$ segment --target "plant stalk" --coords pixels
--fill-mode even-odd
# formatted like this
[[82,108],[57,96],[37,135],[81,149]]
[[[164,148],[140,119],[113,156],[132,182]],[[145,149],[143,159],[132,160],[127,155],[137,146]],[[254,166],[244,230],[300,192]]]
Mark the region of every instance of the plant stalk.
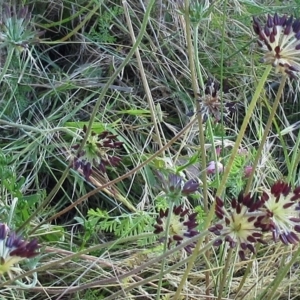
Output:
[[245,193],[246,194],[250,191],[252,182],[254,177],[255,171],[262,153],[263,148],[267,139],[268,134],[270,130],[273,120],[275,116],[278,105],[282,95],[286,80],[287,76],[286,74],[282,76],[282,77],[279,88],[277,92],[275,100],[270,114],[267,123],[265,127],[263,136],[254,161],[253,165],[253,169],[247,182]]

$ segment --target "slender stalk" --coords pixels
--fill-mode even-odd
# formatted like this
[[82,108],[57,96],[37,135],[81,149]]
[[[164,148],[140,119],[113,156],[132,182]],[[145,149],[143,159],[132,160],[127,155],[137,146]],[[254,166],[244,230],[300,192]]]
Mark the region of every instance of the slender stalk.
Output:
[[200,23],[198,23],[193,27],[194,43],[194,50],[195,56],[194,54],[195,61],[195,65],[198,78],[200,84],[200,88],[204,91],[205,86],[201,70],[201,65],[199,60],[198,49],[198,45],[199,27]]
[[[195,63],[198,80],[199,80],[201,89],[203,93],[205,89],[204,82],[201,70],[201,67],[199,59],[198,45],[199,27],[200,23],[193,26],[194,42]],[[206,172],[204,171],[201,178],[204,183],[203,186],[203,192],[205,196],[203,201],[204,205],[204,210],[207,215],[208,211],[208,207],[207,186],[207,181]],[[205,280],[206,290],[205,288],[206,296],[210,294],[209,290],[210,282],[210,275],[209,271],[205,273]],[[201,124],[201,130],[199,130],[200,136],[200,146],[202,146],[202,149],[205,149],[205,143],[203,126]],[[203,167],[202,167],[205,171],[207,166],[206,157],[206,152],[202,150],[201,154],[201,159]],[[209,263],[210,252],[207,250],[205,262],[207,270],[209,270]],[[213,135],[209,117],[206,123],[208,125],[208,129],[212,137]],[[200,110],[201,109],[198,100],[196,103],[197,113],[201,115]],[[209,242],[208,237],[206,237],[205,241],[206,245]],[[215,147],[213,141],[213,137],[212,139],[212,146],[215,151]],[[201,136],[203,132],[203,137]],[[214,155],[216,152],[214,151]],[[218,169],[217,172],[218,174]]]
[[[199,94],[199,89],[196,71],[194,58],[199,54],[194,52],[194,50],[191,32],[191,25],[189,11],[189,0],[185,0],[185,11],[184,15],[186,24],[186,36],[188,56],[189,60],[189,64],[191,75],[192,86],[194,94],[195,99],[197,99]],[[201,108],[199,101],[196,101],[196,112],[198,121],[199,135],[200,144],[201,150],[201,156],[202,168],[205,169],[206,167],[206,160],[205,141],[203,123],[203,119],[201,113],[199,113]],[[204,208],[205,212],[209,211],[208,210],[208,206],[207,185],[207,181],[206,172],[201,172],[202,188]],[[196,39],[194,43],[198,44]]]
[[237,289],[236,296],[237,297],[241,291],[246,281],[247,277],[248,277],[253,265],[253,261],[255,260],[252,260],[247,263],[247,267],[243,276],[242,280],[241,280]]
[[[288,151],[287,146],[285,142],[279,126],[277,121],[276,118],[273,118],[273,123],[276,129],[276,131],[280,140],[281,146],[282,144],[282,149],[284,153],[284,156],[285,162],[287,166],[288,172],[290,174],[291,167],[291,163]],[[264,102],[268,109],[268,110],[270,114],[272,110],[272,106],[270,104],[266,99],[265,102]],[[295,149],[297,149],[296,147]]]
[[[137,59],[138,67],[138,69],[140,72],[143,84],[147,99],[151,115],[151,117],[156,135],[155,141],[157,141],[159,145],[159,148],[162,148],[163,146],[161,139],[161,136],[160,131],[158,125],[155,107],[151,92],[149,86],[146,76],[142,61],[139,50],[138,46],[135,52],[135,55]],[[129,12],[128,9],[128,5],[127,1],[122,1],[124,9],[124,11],[127,23],[133,44],[137,43],[136,42],[135,34],[132,25]]]
[[269,116],[267,123],[265,127],[263,136],[254,161],[253,165],[253,169],[247,182],[245,193],[246,195],[250,190],[251,186],[258,163],[265,143],[272,124],[273,120],[275,116],[278,105],[282,95],[286,80],[287,76],[287,74],[283,75],[277,93],[274,103],[272,107],[272,110]]
[[[256,89],[252,99],[248,108],[238,135],[237,137],[229,159],[224,171],[221,182],[217,191],[216,196],[221,196],[226,186],[226,182],[228,178],[230,171],[239,148],[243,138],[246,129],[250,119],[252,117],[253,111],[255,107],[262,90],[264,89],[264,86],[272,67],[271,65],[268,65],[265,70],[262,77],[259,81]],[[214,207],[211,208],[214,210]]]
[[[294,148],[293,154],[291,159],[290,168],[288,174],[287,182],[291,183],[293,186],[296,178],[297,166],[299,165],[300,157],[300,151],[299,153],[300,145],[300,130],[295,144],[293,148]],[[292,181],[293,179],[293,183]]]

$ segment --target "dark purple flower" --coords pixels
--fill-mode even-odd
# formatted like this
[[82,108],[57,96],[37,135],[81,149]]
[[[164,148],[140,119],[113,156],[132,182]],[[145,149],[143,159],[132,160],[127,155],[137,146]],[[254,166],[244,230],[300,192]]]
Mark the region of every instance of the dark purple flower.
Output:
[[184,179],[180,176],[176,174],[170,174],[166,177],[161,173],[160,172],[156,172],[157,175],[160,181],[162,189],[169,197],[172,196],[176,197],[189,195],[195,192],[199,189],[199,182],[195,179],[191,179],[184,183]]
[[296,187],[293,191],[290,185],[281,181],[277,181],[271,188],[270,191],[264,191],[261,198],[263,205],[261,209],[260,209],[263,215],[259,217],[259,222],[263,231],[271,231],[273,236],[274,241],[281,240],[285,244],[295,244],[299,243],[298,233],[300,233],[299,201],[300,199],[300,187]]
[[[88,180],[92,172],[93,167],[99,168],[100,171],[104,173],[106,172],[106,166],[117,166],[122,159],[117,156],[113,155],[113,151],[121,147],[123,143],[116,140],[116,135],[113,135],[106,131],[103,132],[97,135],[94,131],[88,138],[82,150],[78,153],[77,153],[73,160],[73,168],[76,169],[81,168],[84,175]],[[72,147],[73,150],[77,150],[80,146],[80,144],[77,144]],[[83,128],[83,133],[85,134],[87,129],[85,124]]]
[[[179,206],[175,207],[171,213],[171,217],[168,234],[168,248],[174,242],[176,246],[182,242],[200,233],[196,230],[197,224],[198,226],[196,219],[197,213],[189,214],[188,209],[184,209],[181,205]],[[169,212],[169,209],[160,211],[156,221],[154,233],[156,234],[165,233],[167,230],[167,220]],[[185,247],[185,249],[188,253],[192,253],[192,249],[195,245],[195,243],[192,243]]]
[[226,121],[229,115],[234,112],[235,103],[231,101],[227,98],[228,95],[221,92],[219,83],[212,78],[208,78],[205,88],[203,97],[200,97],[199,102],[200,100],[200,112],[202,115],[204,123],[208,118],[210,116],[214,118],[216,122],[220,122],[222,118]]
[[293,16],[288,17],[285,15],[280,17],[276,12],[274,16],[268,15],[266,22],[262,25],[258,18],[254,17],[253,20],[253,30],[258,36],[258,45],[266,52],[262,59],[262,62],[273,66],[276,72],[284,72],[293,77],[300,71],[300,20],[298,19],[294,19]]
[[10,273],[12,268],[21,261],[25,259],[29,259],[39,254],[37,251],[40,248],[36,239],[34,239],[28,242],[24,240],[19,236],[17,236],[15,232],[11,232],[6,224],[0,223],[0,273],[1,275],[5,273]]
[[265,243],[261,238],[262,236],[261,228],[258,224],[258,215],[256,211],[262,205],[261,201],[256,201],[248,193],[245,197],[241,192],[237,199],[232,199],[228,208],[225,208],[223,200],[216,198],[215,214],[221,221],[209,228],[209,230],[221,238],[215,241],[215,246],[219,246],[223,241],[223,239],[228,243],[231,248],[237,248],[239,255],[242,260],[245,260],[245,250],[249,250],[253,253],[255,253],[254,243],[258,242]]

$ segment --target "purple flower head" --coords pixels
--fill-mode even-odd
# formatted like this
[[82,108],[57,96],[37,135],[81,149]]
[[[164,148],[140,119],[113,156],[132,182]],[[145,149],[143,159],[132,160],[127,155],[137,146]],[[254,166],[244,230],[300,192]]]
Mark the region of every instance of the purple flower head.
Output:
[[255,253],[254,243],[259,242],[263,243],[265,242],[261,239],[262,235],[260,226],[258,224],[258,217],[256,210],[263,204],[259,201],[255,201],[249,194],[245,196],[241,193],[237,199],[231,199],[230,206],[225,208],[223,200],[216,198],[215,214],[220,221],[208,229],[221,239],[216,239],[215,246],[221,245],[223,240],[228,243],[231,248],[237,248],[239,255],[242,260],[245,260],[245,252],[247,249],[254,253]]
[[261,200],[263,204],[261,209],[262,214],[259,218],[260,225],[263,231],[271,231],[274,241],[278,241],[279,238],[284,244],[295,244],[299,243],[300,224],[299,209],[300,191],[300,187],[298,187],[293,190],[289,184],[279,181],[273,185],[269,191],[264,191]]
[[[93,166],[94,167],[98,168],[101,172],[106,173],[106,166],[110,165],[114,167],[118,165],[122,158],[114,155],[114,150],[120,148],[123,143],[116,140],[116,135],[111,135],[109,132],[105,131],[97,135],[94,131],[88,138],[83,148],[80,152],[75,155],[73,162],[73,168],[76,169],[81,168],[84,175],[87,180],[92,173]],[[80,144],[77,144],[72,147],[73,150],[77,150],[80,146]],[[85,134],[87,130],[86,126],[84,124],[83,130],[83,134]]]
[[[189,214],[188,209],[184,209],[181,205],[179,206],[175,206],[171,214],[171,219],[169,227],[168,236],[168,245],[169,249],[174,242],[176,246],[182,242],[200,233],[196,230],[197,224],[198,226],[196,219],[197,213]],[[167,220],[169,212],[169,209],[166,210],[160,210],[159,215],[154,226],[155,230],[154,231],[155,234],[159,234],[167,232]],[[185,247],[185,249],[188,253],[192,253],[192,249],[195,245],[195,243],[192,243]]]
[[180,176],[176,174],[169,174],[168,176],[164,176],[161,172],[156,172],[157,175],[160,181],[163,192],[164,191],[167,196],[177,198],[175,197],[185,196],[189,195],[195,192],[199,189],[199,182],[195,179],[191,179],[184,183],[184,179]]
[[258,18],[254,17],[253,20],[253,29],[258,38],[258,44],[266,54],[262,57],[262,62],[271,65],[275,68],[275,72],[287,73],[290,77],[294,77],[300,70],[300,19],[294,19],[293,16],[287,17],[286,15],[280,16],[275,12],[274,16],[268,15],[265,24],[261,24]]
[[217,163],[214,161],[210,161],[208,164],[207,168],[206,170],[208,175],[215,174],[217,173],[215,172],[221,173],[223,172],[224,168],[222,163],[218,162]]
[[6,224],[0,223],[0,273],[1,275],[5,273],[10,273],[16,264],[25,259],[29,259],[38,255],[37,250],[40,248],[36,239],[34,239],[28,242],[24,240],[19,236],[17,236],[15,232],[11,232]]
[[200,104],[200,112],[203,117],[204,123],[208,118],[210,116],[214,118],[215,122],[220,122],[223,116],[224,120],[226,121],[230,114],[235,111],[235,103],[227,99],[227,94],[222,94],[220,90],[220,86],[218,82],[209,77],[206,83],[203,97],[199,98]]

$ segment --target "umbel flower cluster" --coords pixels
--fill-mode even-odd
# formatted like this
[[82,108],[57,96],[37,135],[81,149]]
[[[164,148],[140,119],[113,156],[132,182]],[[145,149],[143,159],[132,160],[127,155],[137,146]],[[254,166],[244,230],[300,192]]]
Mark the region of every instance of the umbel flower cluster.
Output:
[[288,17],[285,15],[280,17],[277,13],[274,16],[268,15],[266,23],[263,27],[257,17],[253,17],[253,26],[254,32],[259,36],[258,45],[266,52],[262,59],[262,62],[272,65],[275,69],[276,72],[286,73],[291,77],[295,77],[296,73],[300,71],[300,19],[294,19],[293,16]]
[[[92,172],[92,167],[99,168],[100,172],[106,173],[106,166],[117,166],[121,160],[121,158],[113,154],[113,150],[117,149],[121,147],[123,143],[116,140],[116,135],[111,135],[108,131],[104,131],[99,134],[92,132],[88,138],[82,150],[77,151],[81,145],[77,144],[71,148],[77,152],[73,161],[73,165],[74,169],[81,168],[84,175],[88,180]],[[83,130],[83,134],[86,134],[87,128],[84,124]]]
[[15,232],[10,231],[9,227],[6,224],[0,223],[0,275],[7,273],[10,275],[12,271],[16,271],[21,270],[15,266],[21,261],[25,259],[29,259],[34,257],[38,254],[37,250],[40,248],[36,239],[34,239],[29,242],[24,240],[19,236],[17,236]]
[[241,193],[237,199],[231,199],[227,208],[221,198],[216,198],[215,215],[220,220],[209,229],[209,230],[219,237],[215,243],[216,246],[221,245],[224,241],[228,243],[230,248],[238,248],[239,255],[241,259],[245,259],[245,252],[247,249],[255,254],[255,243],[266,243],[269,234],[275,242],[280,241],[285,244],[295,244],[300,241],[298,235],[300,231],[299,204],[300,198],[300,187],[293,189],[286,183],[278,181],[269,189],[263,192],[261,196],[256,199],[249,194],[245,195]]
[[[175,246],[185,241],[199,233],[196,227],[198,226],[196,219],[197,213],[192,213],[181,205],[182,197],[188,196],[194,194],[199,188],[199,183],[197,180],[191,179],[185,182],[183,178],[176,174],[170,174],[166,176],[157,171],[157,175],[160,181],[161,187],[169,205],[174,205],[173,209],[161,209],[157,218],[156,221],[154,233],[157,234],[162,235],[161,241],[167,240],[168,248],[175,244]],[[192,243],[183,248],[189,253],[191,253],[194,243]]]
[[[189,209],[184,209],[182,205],[175,207],[171,213],[168,231],[168,247],[170,247],[174,241],[176,246],[182,242],[198,234],[199,233],[196,228],[198,224],[196,220],[197,213],[189,214]],[[167,230],[168,219],[169,213],[169,209],[161,210],[154,226],[155,228],[154,233],[156,234],[165,233]],[[191,253],[195,243],[191,243],[184,248],[188,253]]]
[[[241,259],[245,261],[247,252],[255,253],[255,245],[258,243],[265,244],[271,240],[275,242],[281,242],[287,245],[299,243],[300,223],[300,186],[293,189],[286,182],[278,181],[268,190],[263,191],[260,196],[254,197],[249,194],[245,195],[241,192],[237,199],[231,199],[227,202],[218,197],[215,199],[215,213],[217,220],[209,229],[215,236],[214,246],[219,246],[225,243],[231,248],[236,249]],[[186,240],[198,234],[197,228],[196,213],[190,213],[181,206],[174,208],[170,218],[168,242],[169,247],[175,241],[177,245]],[[166,227],[169,210],[165,211],[161,210],[157,219],[154,233],[158,234],[166,231]],[[190,243],[192,244],[185,248],[189,253],[193,247],[195,243]]]

